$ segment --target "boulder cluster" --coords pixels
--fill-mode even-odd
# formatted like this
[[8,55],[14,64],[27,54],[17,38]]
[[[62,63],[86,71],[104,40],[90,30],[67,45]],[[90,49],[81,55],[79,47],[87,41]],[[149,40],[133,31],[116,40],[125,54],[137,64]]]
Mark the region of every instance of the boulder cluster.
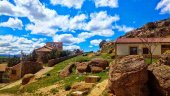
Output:
[[109,93],[113,94],[111,95],[120,96],[170,96],[170,68],[169,64],[170,60],[170,54],[168,53],[166,54],[164,54],[158,62],[150,65],[145,64],[144,59],[140,56],[128,56],[121,58],[118,62],[118,59],[116,63],[113,63],[110,69],[109,76],[109,85],[108,83]]
[[90,72],[94,73],[98,73],[103,71],[107,69],[109,65],[109,62],[107,60],[100,58],[96,58],[94,59],[90,60],[92,61],[86,62],[77,62],[71,63],[62,70],[59,74],[60,77],[66,77],[72,73],[72,70],[75,66],[77,73],[88,73]]

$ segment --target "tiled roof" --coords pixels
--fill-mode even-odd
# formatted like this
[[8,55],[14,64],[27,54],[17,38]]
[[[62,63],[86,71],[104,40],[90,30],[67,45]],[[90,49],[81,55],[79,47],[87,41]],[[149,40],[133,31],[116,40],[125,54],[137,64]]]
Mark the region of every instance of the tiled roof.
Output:
[[170,38],[119,38],[114,42],[119,43],[129,43],[127,44],[132,43],[141,43],[145,42],[154,43],[170,43]]

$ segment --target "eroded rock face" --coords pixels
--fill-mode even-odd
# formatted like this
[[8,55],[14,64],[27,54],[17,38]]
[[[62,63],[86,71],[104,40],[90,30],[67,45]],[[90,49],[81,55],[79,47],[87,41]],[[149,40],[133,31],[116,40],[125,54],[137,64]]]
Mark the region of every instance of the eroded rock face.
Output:
[[[122,59],[122,60],[118,62],[117,63],[112,65],[109,74],[109,86],[110,92],[117,96],[148,96],[149,94],[147,85],[148,77],[147,65],[144,62],[143,58],[139,56],[127,56],[123,58]],[[132,61],[133,59],[133,62],[129,62]]]
[[157,63],[153,64],[148,67],[149,73],[149,88],[151,92],[151,95],[154,96],[170,96],[170,65],[169,67],[170,63],[169,64],[170,56],[169,58],[170,54],[166,53],[165,53]]
[[75,63],[71,63],[63,69],[59,74],[60,77],[66,77],[72,73],[72,69],[75,65]]

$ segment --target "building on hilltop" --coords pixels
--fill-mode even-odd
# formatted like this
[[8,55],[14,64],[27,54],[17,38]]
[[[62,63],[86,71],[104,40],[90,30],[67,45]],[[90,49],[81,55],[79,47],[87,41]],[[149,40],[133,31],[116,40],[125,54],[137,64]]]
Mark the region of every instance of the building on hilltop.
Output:
[[[153,56],[159,56],[165,52],[165,51],[170,50],[170,38],[118,38],[115,42],[116,46],[116,50],[115,50],[117,55],[119,56],[132,55],[144,55],[146,56],[150,53],[148,52],[151,50]],[[150,47],[150,49],[149,51],[148,46],[147,45],[151,46]]]
[[52,50],[61,51],[63,50],[63,43],[61,42],[47,42],[46,45],[45,45],[42,47],[35,50],[38,56],[38,57],[37,61],[40,62],[45,63],[43,61],[45,60],[41,60],[44,58],[42,57],[45,56],[51,52]]

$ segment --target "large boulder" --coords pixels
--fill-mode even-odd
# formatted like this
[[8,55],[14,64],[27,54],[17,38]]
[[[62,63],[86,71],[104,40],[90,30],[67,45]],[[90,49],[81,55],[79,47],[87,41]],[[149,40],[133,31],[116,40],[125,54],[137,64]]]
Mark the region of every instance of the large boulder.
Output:
[[92,59],[89,63],[90,66],[100,67],[104,69],[109,66],[109,62],[106,60],[102,58],[94,58],[96,59]]
[[59,74],[60,77],[66,77],[72,73],[72,70],[75,65],[75,63],[71,63],[63,69]]
[[86,90],[90,91],[90,89],[94,87],[95,84],[93,83],[87,83],[83,82],[79,82],[74,84],[73,84],[71,88],[72,91],[86,91]]
[[151,65],[150,64],[148,68],[149,72],[149,89],[151,89],[150,92],[151,90],[151,95],[154,96],[170,96],[170,68],[169,64],[170,65],[169,59],[170,54],[166,53],[165,54],[164,53],[158,62]]
[[26,85],[27,84],[32,80],[33,80],[35,76],[33,75],[35,74],[28,74],[24,75],[24,76],[22,80],[22,85]]
[[88,62],[81,62],[83,63],[78,63],[76,64],[76,68],[79,73],[90,72],[91,72],[91,70]]
[[[117,96],[148,96],[149,92],[148,91],[147,85],[148,77],[147,65],[144,63],[144,59],[142,57],[138,56],[127,56],[123,58],[120,58],[123,60],[116,60],[119,62],[113,64],[111,67],[109,74],[109,82],[108,87],[111,93],[112,93]],[[125,60],[127,61],[122,61]]]
[[98,73],[103,71],[104,69],[101,67],[91,66],[91,72],[94,73]]

